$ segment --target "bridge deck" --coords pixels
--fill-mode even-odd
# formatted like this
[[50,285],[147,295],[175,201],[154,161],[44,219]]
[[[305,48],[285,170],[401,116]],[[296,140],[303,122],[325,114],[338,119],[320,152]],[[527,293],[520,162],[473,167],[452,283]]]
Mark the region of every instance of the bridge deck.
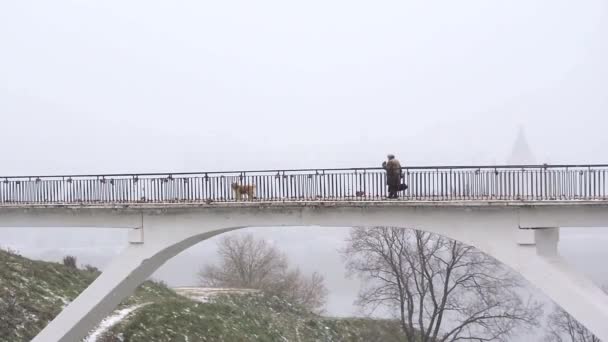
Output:
[[78,204],[68,203],[18,203],[0,204],[0,210],[29,209],[103,209],[138,210],[210,208],[283,208],[318,207],[425,207],[435,207],[502,208],[510,207],[515,208],[550,207],[580,206],[593,207],[608,207],[608,200],[568,200],[536,201],[481,201],[477,200],[457,201],[384,200],[380,201],[365,201],[361,200],[353,201],[342,200],[336,201],[321,200],[317,201],[243,201],[221,202],[194,202],[132,203],[82,203]]

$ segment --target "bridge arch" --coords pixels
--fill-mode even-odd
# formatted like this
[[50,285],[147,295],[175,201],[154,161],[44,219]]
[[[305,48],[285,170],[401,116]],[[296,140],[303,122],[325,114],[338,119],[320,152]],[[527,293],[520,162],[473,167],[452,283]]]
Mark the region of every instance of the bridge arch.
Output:
[[247,227],[308,226],[337,227],[360,226],[387,226],[419,229],[453,239],[475,247],[500,261],[542,291],[601,339],[608,340],[608,298],[595,285],[568,266],[556,253],[558,227],[540,226],[535,229],[520,229],[522,220],[520,211],[515,208],[462,208],[410,207],[385,205],[361,206],[280,206],[229,206],[211,209],[200,209],[147,210],[140,212],[142,226],[135,230],[136,238],[107,268],[97,279],[32,341],[73,341],[81,339],[166,261],[195,244],[220,234]]

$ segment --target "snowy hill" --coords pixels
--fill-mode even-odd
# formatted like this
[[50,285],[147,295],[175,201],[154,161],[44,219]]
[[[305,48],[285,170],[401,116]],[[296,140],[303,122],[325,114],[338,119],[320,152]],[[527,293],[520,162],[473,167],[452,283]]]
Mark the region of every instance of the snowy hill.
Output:
[[[159,283],[147,282],[126,300],[86,338],[85,342],[150,341],[371,341],[397,341],[402,340],[398,324],[394,321],[385,320],[329,318],[315,315],[276,297],[269,297],[256,291],[237,289],[179,288],[176,292]],[[29,341],[72,300],[100,274],[97,270],[90,267],[84,270],[72,268],[56,263],[30,260],[15,253],[0,250],[0,341]]]

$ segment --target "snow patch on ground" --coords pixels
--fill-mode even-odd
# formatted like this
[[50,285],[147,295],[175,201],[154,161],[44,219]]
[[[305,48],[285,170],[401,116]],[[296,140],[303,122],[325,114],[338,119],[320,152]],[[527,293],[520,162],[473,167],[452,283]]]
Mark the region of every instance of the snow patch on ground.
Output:
[[212,301],[214,296],[225,294],[241,294],[258,293],[261,291],[253,289],[231,288],[215,288],[193,287],[181,287],[172,289],[181,295],[202,303],[207,303]]
[[109,316],[102,321],[99,325],[83,342],[96,342],[101,335],[108,330],[121,321],[131,313],[140,308],[150,303],[146,303],[128,307],[124,309],[116,311],[113,315]]

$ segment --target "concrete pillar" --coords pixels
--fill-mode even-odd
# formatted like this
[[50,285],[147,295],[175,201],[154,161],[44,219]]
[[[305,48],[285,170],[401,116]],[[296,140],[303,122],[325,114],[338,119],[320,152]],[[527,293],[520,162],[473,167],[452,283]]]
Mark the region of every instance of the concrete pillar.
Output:
[[201,228],[201,224],[191,225],[185,225],[176,230],[174,226],[161,226],[152,224],[146,230],[151,230],[144,243],[137,240],[131,242],[123,252],[117,257],[112,262],[94,282],[86,289],[34,338],[31,342],[69,342],[80,341],[86,336],[125,299],[129,296],[161,266],[168,260],[181,252],[199,242],[232,229],[219,229]]
[[143,227],[137,227],[139,228],[135,228],[129,229],[128,236],[128,240],[130,244],[142,244],[144,241],[144,231]]
[[541,248],[540,253],[549,252],[548,257],[537,254],[528,256],[528,260],[526,265],[518,270],[521,275],[561,307],[602,341],[608,341],[608,297],[599,287],[586,277],[578,272],[559,256],[552,253],[552,248],[545,249]]
[[97,325],[114,310],[119,303],[133,293],[135,289],[151,275],[160,265],[152,260],[145,260],[154,254],[150,249],[143,245],[130,244],[105,270],[97,279],[74,300],[31,341],[36,342],[72,342],[82,340]]
[[517,242],[518,244],[523,246],[528,245],[534,246],[536,244],[535,237],[535,231],[532,229],[523,229],[519,228],[518,230],[517,228]]
[[558,250],[559,236],[559,228],[527,228],[518,230],[516,245],[516,249],[512,249],[506,244],[496,249],[493,255],[520,274],[534,286],[540,290],[599,338],[604,341],[608,341],[608,316],[608,298],[602,290],[585,276],[577,271],[559,256]]
[[534,229],[534,236],[537,249],[537,255],[545,257],[557,257],[558,255],[559,232],[559,228],[543,228],[539,229]]

